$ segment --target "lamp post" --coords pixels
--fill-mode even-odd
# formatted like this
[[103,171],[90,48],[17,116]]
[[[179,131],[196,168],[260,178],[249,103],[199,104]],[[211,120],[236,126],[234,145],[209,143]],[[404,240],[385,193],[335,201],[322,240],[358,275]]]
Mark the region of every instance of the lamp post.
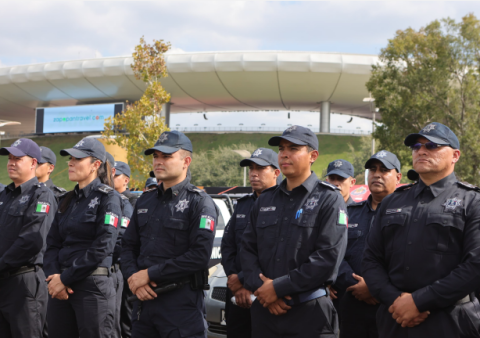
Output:
[[[238,154],[244,158],[249,158],[251,157],[251,153],[249,151],[245,150],[233,150],[234,152]],[[244,167],[244,182],[243,186],[246,187],[246,168],[248,167]]]
[[371,97],[371,95],[370,93],[370,97],[366,98],[363,99],[363,102],[369,102],[370,104],[370,110],[372,114],[372,155],[376,154],[375,153],[375,140],[373,136],[373,131],[374,133],[375,127],[376,111],[378,111],[378,109],[374,109],[374,103],[375,99]]

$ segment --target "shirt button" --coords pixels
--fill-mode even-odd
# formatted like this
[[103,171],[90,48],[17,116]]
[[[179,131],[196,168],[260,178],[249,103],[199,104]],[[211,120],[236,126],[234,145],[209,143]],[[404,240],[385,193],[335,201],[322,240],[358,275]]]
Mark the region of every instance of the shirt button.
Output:
[[284,219],[285,221],[288,220],[288,217],[285,217]]
[[157,217],[156,221],[158,222],[159,220]]
[[262,224],[265,224],[265,221],[262,221]]
[[290,201],[293,201],[293,198],[291,198]]
[[418,220],[419,219],[414,219],[414,222],[417,222]]
[[407,265],[406,270],[408,271],[410,269]]
[[413,243],[410,241],[407,243],[410,245]]
[[283,242],[284,240],[284,238],[282,238],[279,240]]
[[156,237],[151,237],[152,240],[156,239],[154,238]]
[[281,261],[279,260],[281,259],[277,258],[277,262]]

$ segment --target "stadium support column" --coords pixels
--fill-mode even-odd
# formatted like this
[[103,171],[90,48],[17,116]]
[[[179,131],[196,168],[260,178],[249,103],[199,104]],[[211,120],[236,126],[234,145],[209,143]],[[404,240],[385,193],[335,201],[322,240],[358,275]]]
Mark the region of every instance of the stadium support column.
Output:
[[163,104],[162,109],[161,116],[165,118],[165,123],[170,129],[170,112],[171,102],[166,102],[168,103]]
[[330,133],[330,102],[328,101],[324,101],[321,103],[320,118],[320,129],[319,129],[321,133]]

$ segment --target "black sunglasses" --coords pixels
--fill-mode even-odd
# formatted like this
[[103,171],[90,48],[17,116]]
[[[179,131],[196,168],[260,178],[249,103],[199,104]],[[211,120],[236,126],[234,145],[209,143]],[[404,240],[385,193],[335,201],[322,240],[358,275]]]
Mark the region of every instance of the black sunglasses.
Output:
[[432,142],[428,142],[426,143],[416,143],[412,145],[408,146],[414,151],[418,151],[423,146],[425,146],[427,150],[433,150],[443,146],[448,146],[446,145],[442,145]]

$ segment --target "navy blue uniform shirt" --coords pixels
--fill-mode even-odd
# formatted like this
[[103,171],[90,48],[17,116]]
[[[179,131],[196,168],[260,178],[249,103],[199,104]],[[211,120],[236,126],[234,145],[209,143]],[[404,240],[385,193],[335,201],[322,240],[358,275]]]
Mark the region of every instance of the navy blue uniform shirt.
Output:
[[207,268],[212,251],[217,219],[217,210],[213,201],[206,193],[192,185],[188,177],[184,181],[164,191],[162,183],[155,189],[144,193],[137,201],[131,221],[123,237],[121,254],[122,270],[125,280],[137,272],[144,269],[148,269],[149,278],[153,281],[159,283],[181,279],[191,275],[196,272]]
[[260,273],[273,280],[273,284],[278,297],[282,297],[316,289],[327,283],[333,283],[337,275],[339,266],[343,258],[347,242],[347,216],[345,203],[337,188],[327,183],[319,181],[313,171],[311,176],[302,184],[291,191],[286,191],[286,180],[276,187],[265,190],[259,197],[251,212],[249,222],[243,236],[241,255],[241,261],[244,273],[245,287],[254,293],[263,283],[259,276]]
[[363,277],[362,270],[362,265],[363,255],[366,244],[366,240],[373,222],[376,211],[372,209],[371,204],[372,197],[370,195],[367,200],[351,204],[347,206],[349,219],[348,230],[348,244],[344,259],[341,264],[336,282],[334,288],[338,291],[345,292],[347,288],[358,283],[358,281],[351,276],[354,273]]
[[120,259],[122,239],[127,227],[130,222],[133,212],[133,207],[128,198],[124,193],[120,193],[116,192],[116,193],[121,199],[121,205],[122,215],[121,222],[119,222],[119,228],[118,226],[119,231],[117,239],[113,256],[113,264],[119,263]]
[[[128,189],[125,190],[125,191],[121,193],[123,195],[128,198],[129,201],[133,208],[135,207],[135,204],[139,196],[138,194],[134,193],[133,193]],[[133,213],[133,210],[132,211]]]
[[7,186],[4,191],[0,193],[0,273],[23,266],[36,264],[43,265],[43,257],[45,250],[45,241],[57,208],[57,202],[52,192],[44,185],[38,182],[37,178],[35,177],[15,188],[14,182]]
[[[87,277],[98,267],[111,267],[113,253],[122,215],[120,198],[111,187],[101,183],[101,179],[97,178],[81,190],[76,186],[72,193],[73,197],[65,212],[57,212],[47,239],[47,250],[45,254],[44,269],[47,276],[54,274],[61,274],[60,278],[64,285],[70,285]],[[63,199],[58,203],[61,208]],[[70,196],[66,194],[62,198]]]
[[229,222],[225,228],[224,234],[222,240],[221,247],[222,259],[221,263],[227,276],[233,274],[237,274],[240,281],[243,285],[244,279],[243,272],[241,267],[240,250],[242,238],[248,222],[251,210],[257,198],[256,193],[252,193],[243,197],[238,200],[233,214]]
[[471,293],[480,285],[480,194],[476,187],[457,181],[454,173],[427,187],[421,180],[417,184],[400,187],[392,194],[386,197],[377,211],[374,223],[368,239],[363,262],[363,276],[372,295],[386,306],[390,306],[402,292],[412,293],[413,299],[420,312],[452,306],[459,300]]
[[51,179],[48,179],[44,184],[53,192],[57,199],[62,195],[67,192],[64,188],[58,187],[54,185]]

